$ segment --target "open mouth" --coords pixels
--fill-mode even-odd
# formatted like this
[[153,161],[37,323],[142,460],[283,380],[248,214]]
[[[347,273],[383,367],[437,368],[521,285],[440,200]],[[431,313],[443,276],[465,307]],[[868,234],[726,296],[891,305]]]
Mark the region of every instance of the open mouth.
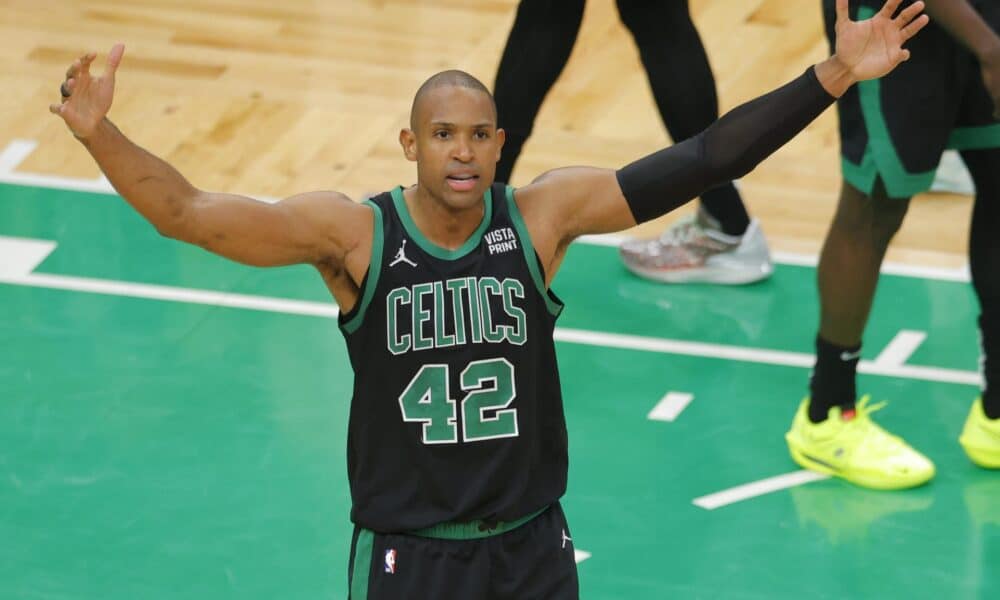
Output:
[[479,175],[450,175],[446,179],[450,188],[456,191],[470,191],[475,187],[479,179]]

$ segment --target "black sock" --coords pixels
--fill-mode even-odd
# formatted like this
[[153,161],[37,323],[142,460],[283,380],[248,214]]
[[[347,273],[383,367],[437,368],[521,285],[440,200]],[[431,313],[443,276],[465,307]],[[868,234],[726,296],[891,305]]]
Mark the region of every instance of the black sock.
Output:
[[995,319],[991,319],[985,311],[979,317],[981,348],[981,365],[985,383],[982,393],[982,403],[984,412],[988,418],[995,419],[1000,418],[1000,323]]
[[811,397],[809,407],[809,419],[814,423],[822,422],[827,418],[829,409],[836,405],[844,409],[853,409],[856,398],[856,370],[860,357],[860,344],[853,347],[846,347],[835,345],[817,336],[816,341],[816,361],[810,382]]
[[732,182],[730,182],[705,192],[701,196],[701,202],[703,207],[712,217],[718,221],[724,233],[733,236],[742,236],[746,231],[750,223],[750,218],[738,192]]
[[980,304],[979,324],[982,354],[982,369],[985,381],[982,397],[984,411],[989,418],[1000,418],[1000,238],[996,233],[1000,218],[1000,149],[962,151],[962,157],[972,176],[976,187],[976,195],[970,232],[970,266],[973,286]]

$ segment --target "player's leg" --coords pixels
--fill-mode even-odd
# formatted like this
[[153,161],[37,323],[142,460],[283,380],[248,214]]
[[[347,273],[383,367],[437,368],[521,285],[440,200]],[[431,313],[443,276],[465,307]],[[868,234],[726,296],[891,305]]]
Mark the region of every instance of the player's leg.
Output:
[[867,397],[855,407],[856,389],[855,382],[862,335],[874,298],[880,266],[888,245],[905,217],[908,199],[889,198],[881,184],[876,185],[870,196],[844,182],[839,204],[822,250],[818,271],[821,312],[816,361],[810,383],[811,397],[801,404],[786,438],[792,458],[803,467],[841,477],[862,486],[887,489],[911,487],[926,482],[934,473],[933,464],[898,438],[890,435],[871,420],[870,415],[876,408],[867,406]]
[[870,197],[845,181],[842,186],[839,202],[821,251],[817,274],[820,303],[820,325],[816,343],[816,361],[810,382],[811,401],[809,408],[809,419],[815,423],[825,420],[830,408],[837,406],[846,411],[853,409],[856,396],[856,367],[860,357],[861,338],[870,313],[879,276],[879,270],[889,243],[903,222],[909,203],[909,198],[889,198],[880,182],[876,184]]
[[550,600],[576,600],[580,597],[573,539],[560,504],[556,503],[538,517],[516,529],[489,539],[493,568],[490,599],[499,600],[518,600],[528,598],[536,598]]
[[496,172],[496,181],[508,182],[523,146],[531,133],[534,121],[545,97],[565,66],[577,37],[585,6],[585,0],[522,0],[520,4],[499,65],[494,84],[494,94],[498,111],[498,125],[506,130],[506,140]]
[[[735,186],[730,182],[702,194],[698,216],[669,229],[658,241],[630,241],[622,247],[622,260],[634,273],[664,282],[702,281],[718,283],[746,283],[766,278],[773,271],[766,241],[757,222],[751,220]],[[633,35],[662,119],[672,139],[678,142],[697,134],[719,118],[715,81],[701,38],[691,19],[686,0],[618,0],[617,5],[622,20]]]
[[[974,401],[959,440],[971,460],[984,467],[1000,469],[1000,238],[997,233],[1000,222],[1000,136],[993,116],[994,104],[982,81],[979,63],[968,54],[964,66],[971,74],[967,81],[958,122],[949,142],[950,147],[958,149],[974,181],[976,193],[970,233],[970,263],[973,285],[980,304],[979,324],[981,347],[981,367],[985,383],[981,396]],[[1000,3],[985,2],[975,5],[982,18],[1000,33]]]
[[1000,237],[997,233],[1000,228],[1000,148],[961,152],[975,183],[976,195],[970,234],[970,264],[973,285],[980,304],[979,324],[981,347],[981,365],[985,383],[981,396],[972,406],[960,439],[969,457],[979,465],[990,468],[1000,468]]
[[[899,438],[888,434],[869,417],[876,407],[867,406],[867,396],[855,407],[856,371],[862,336],[872,304],[880,266],[887,246],[906,213],[906,198],[928,189],[959,112],[964,74],[955,68],[959,49],[944,30],[933,25],[910,42],[911,59],[887,77],[854,85],[838,101],[844,189],[822,251],[818,275],[821,310],[816,361],[810,384],[810,397],[801,403],[786,438],[792,458],[803,467],[841,477],[862,486],[889,489],[918,486],[934,476],[934,464]],[[835,1],[823,0],[827,39],[834,39]],[[872,8],[852,3],[855,19],[869,18]]]

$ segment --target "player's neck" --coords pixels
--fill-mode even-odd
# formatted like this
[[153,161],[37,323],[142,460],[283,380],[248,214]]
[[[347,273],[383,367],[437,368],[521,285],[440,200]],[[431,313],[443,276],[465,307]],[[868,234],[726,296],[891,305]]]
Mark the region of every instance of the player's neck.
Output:
[[403,193],[405,204],[415,225],[426,238],[436,245],[453,251],[462,246],[479,226],[484,216],[485,204],[481,201],[467,208],[457,208],[449,206],[429,193],[418,185],[405,189]]

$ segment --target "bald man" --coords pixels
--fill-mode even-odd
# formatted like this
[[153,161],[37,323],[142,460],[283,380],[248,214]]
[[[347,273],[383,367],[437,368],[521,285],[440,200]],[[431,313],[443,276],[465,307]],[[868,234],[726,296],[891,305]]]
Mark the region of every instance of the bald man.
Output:
[[198,190],[167,163],[130,142],[107,118],[123,46],[113,47],[103,76],[90,76],[91,53],[72,64],[61,87],[63,102],[51,106],[90,153],[123,198],[164,236],[197,245],[236,262],[259,266],[313,264],[341,308],[339,322],[356,376],[348,429],[348,467],[354,527],[348,578],[351,598],[577,598],[578,588],[572,537],[559,503],[567,481],[567,438],[553,338],[554,323],[564,305],[549,289],[570,242],[580,235],[622,230],[676,208],[714,185],[742,175],[800,131],[856,81],[881,76],[909,56],[900,46],[926,23],[919,4],[893,18],[896,0],[868,21],[851,22],[843,0],[836,53],[785,86],[732,111],[701,134],[617,170],[578,167],[553,170],[519,191],[493,181],[505,134],[497,126],[494,100],[481,82],[461,71],[440,72],[421,86],[414,99],[410,127],[399,132],[403,155],[417,165],[417,184],[384,192],[359,205],[337,192],[307,192],[271,205],[240,196]]

